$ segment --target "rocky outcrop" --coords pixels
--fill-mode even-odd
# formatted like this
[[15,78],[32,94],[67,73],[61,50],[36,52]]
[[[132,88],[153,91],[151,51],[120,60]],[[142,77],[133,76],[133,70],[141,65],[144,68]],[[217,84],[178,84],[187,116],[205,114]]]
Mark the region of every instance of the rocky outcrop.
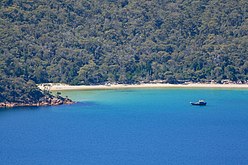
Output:
[[60,96],[59,97],[49,96],[45,96],[37,102],[31,102],[21,103],[15,102],[17,103],[9,102],[0,102],[0,108],[4,108],[21,107],[25,107],[29,106],[27,107],[34,106],[55,106],[65,104],[74,104],[75,102],[68,98],[64,98]]

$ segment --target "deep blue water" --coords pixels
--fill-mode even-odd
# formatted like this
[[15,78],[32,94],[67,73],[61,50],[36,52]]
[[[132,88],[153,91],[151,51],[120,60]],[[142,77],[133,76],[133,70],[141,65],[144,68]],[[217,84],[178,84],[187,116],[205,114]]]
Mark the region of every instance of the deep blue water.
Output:
[[[55,164],[64,165],[71,164],[94,165],[163,165],[167,164],[178,165],[186,164],[193,165],[248,165],[248,90],[188,89],[148,89],[144,90],[138,89],[131,90],[74,91],[62,92],[64,96],[66,95],[80,102],[78,104],[53,107],[0,109],[0,165],[34,165]],[[192,106],[188,103],[199,99],[204,99],[208,102],[208,106],[202,107]]]

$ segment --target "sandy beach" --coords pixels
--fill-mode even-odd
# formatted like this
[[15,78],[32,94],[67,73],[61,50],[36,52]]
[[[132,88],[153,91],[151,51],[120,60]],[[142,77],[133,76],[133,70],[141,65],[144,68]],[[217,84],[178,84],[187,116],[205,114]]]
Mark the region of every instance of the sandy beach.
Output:
[[179,84],[135,84],[129,85],[125,84],[107,85],[72,85],[56,83],[50,83],[45,85],[43,84],[39,84],[38,86],[42,91],[45,88],[49,89],[50,91],[54,91],[73,90],[99,90],[116,89],[120,89],[139,88],[236,88],[244,88],[248,89],[248,84],[205,84],[199,83]]

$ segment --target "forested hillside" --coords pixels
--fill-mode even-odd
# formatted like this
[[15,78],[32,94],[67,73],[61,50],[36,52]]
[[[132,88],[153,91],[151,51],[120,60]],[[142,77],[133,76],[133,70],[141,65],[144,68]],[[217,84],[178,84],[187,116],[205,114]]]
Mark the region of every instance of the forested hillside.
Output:
[[3,78],[19,78],[25,81],[33,80],[35,83],[60,82],[72,84],[99,84],[108,82],[127,83],[135,83],[143,81],[175,79],[180,80],[200,81],[229,79],[235,81],[240,81],[248,80],[248,0],[99,0],[0,0],[0,73]]

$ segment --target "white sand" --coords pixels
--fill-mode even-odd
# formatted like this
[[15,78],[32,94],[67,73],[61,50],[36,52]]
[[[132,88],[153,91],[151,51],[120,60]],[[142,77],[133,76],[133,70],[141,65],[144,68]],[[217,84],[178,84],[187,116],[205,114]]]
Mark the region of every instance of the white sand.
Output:
[[[88,90],[115,89],[119,89],[138,88],[244,88],[248,89],[248,84],[203,84],[199,83],[181,84],[140,84],[128,85],[124,84],[110,85],[79,85],[77,86],[64,84],[54,83],[50,83],[48,89],[52,91],[72,90]],[[44,85],[40,84],[41,85],[38,85],[40,89],[44,90]]]

